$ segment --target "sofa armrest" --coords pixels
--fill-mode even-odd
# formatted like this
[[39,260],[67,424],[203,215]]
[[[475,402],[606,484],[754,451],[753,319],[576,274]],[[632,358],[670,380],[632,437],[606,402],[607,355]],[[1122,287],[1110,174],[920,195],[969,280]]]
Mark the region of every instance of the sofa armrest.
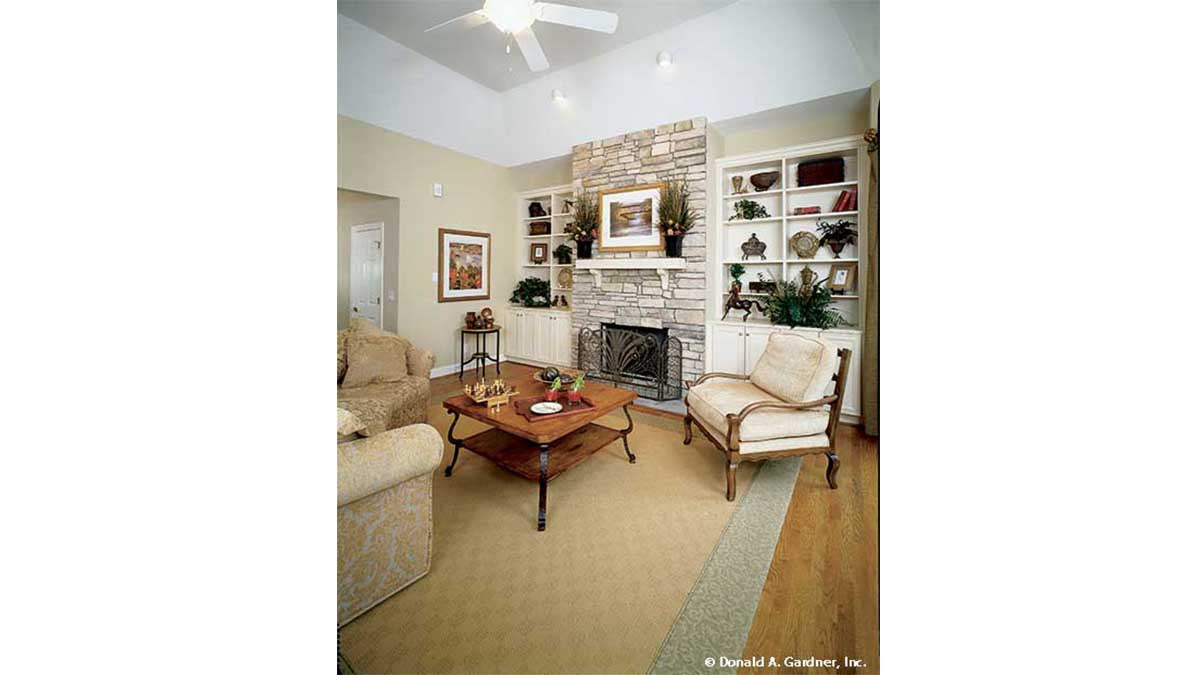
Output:
[[410,375],[429,378],[435,362],[435,357],[432,351],[427,349],[423,349],[410,345],[406,353],[407,359],[407,367]]
[[443,450],[442,438],[435,428],[426,424],[414,424],[355,441],[338,444],[338,507],[408,480],[434,471],[441,462]]

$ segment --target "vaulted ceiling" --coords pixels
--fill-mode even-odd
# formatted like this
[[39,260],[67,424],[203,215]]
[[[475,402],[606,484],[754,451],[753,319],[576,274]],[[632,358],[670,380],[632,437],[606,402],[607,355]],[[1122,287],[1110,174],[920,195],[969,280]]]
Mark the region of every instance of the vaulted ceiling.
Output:
[[616,32],[612,35],[545,22],[535,22],[533,29],[550,63],[550,70],[534,73],[530,71],[515,45],[506,53],[507,37],[490,23],[466,30],[449,28],[426,33],[427,28],[482,8],[483,0],[342,0],[337,4],[339,13],[495,91],[505,91],[553,71],[600,55],[734,2],[729,0],[558,0],[558,4],[571,5],[618,13],[619,20]]
[[[617,34],[608,35],[537,22],[535,28],[551,62],[551,71],[529,74],[516,49],[506,57],[500,33],[490,25],[445,35],[422,33],[426,27],[477,9],[483,0],[432,2],[340,2],[338,21],[338,112],[342,114],[508,167],[567,154],[571,145],[700,115],[716,123],[863,89],[879,78],[878,3],[868,0],[741,0],[734,2],[661,2],[694,6],[687,20],[646,9],[661,3],[570,0],[571,4],[596,8],[624,5]],[[654,57],[662,49],[675,54],[675,65],[659,69]],[[566,101],[552,101],[552,90],[564,92]],[[554,35],[557,30],[571,33],[562,43]]]

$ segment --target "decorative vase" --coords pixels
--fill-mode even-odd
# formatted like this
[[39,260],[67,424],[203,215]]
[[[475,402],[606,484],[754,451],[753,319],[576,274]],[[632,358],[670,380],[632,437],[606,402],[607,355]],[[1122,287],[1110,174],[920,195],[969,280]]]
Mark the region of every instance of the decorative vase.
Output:
[[836,259],[840,258],[840,254],[844,248],[847,242],[841,241],[829,241],[828,244]]
[[682,257],[682,242],[685,235],[668,235],[665,237],[666,245],[666,256],[677,258]]
[[547,216],[546,212],[540,203],[535,201],[530,203],[528,209],[530,217],[538,217]]
[[731,179],[734,194],[742,194],[744,191],[744,178],[741,176],[733,176]]
[[476,313],[472,311],[473,312],[467,312],[465,322],[467,329],[475,329],[477,326],[477,318]]
[[592,241],[577,241],[577,256],[581,259],[588,259],[592,258]]
[[734,279],[731,284],[731,291],[735,293],[740,293],[742,289],[742,284],[740,280]]
[[750,176],[750,183],[754,186],[756,191],[760,192],[768,190],[779,178],[781,172],[775,171],[771,171],[754,174]]

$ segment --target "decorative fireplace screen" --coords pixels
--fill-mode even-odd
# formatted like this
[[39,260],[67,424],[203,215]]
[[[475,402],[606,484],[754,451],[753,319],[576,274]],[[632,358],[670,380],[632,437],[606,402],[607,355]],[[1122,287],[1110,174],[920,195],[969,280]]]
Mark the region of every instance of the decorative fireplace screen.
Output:
[[666,329],[624,326],[605,322],[599,329],[581,329],[578,340],[579,368],[585,371],[587,378],[605,381],[633,390],[643,397],[661,401],[678,399],[682,396],[681,375],[682,344],[678,338],[668,336]]

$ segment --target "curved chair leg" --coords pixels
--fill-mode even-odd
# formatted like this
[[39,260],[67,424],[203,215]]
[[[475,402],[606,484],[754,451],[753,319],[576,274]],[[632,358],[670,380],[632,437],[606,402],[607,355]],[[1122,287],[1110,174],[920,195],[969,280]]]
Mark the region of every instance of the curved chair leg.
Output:
[[730,459],[727,464],[726,476],[727,480],[727,500],[733,502],[736,497],[736,477],[738,462]]
[[683,445],[689,445],[692,440],[692,427],[691,429],[692,419],[690,413],[685,415],[683,422],[684,426],[684,436]]
[[840,461],[836,453],[826,453],[828,461],[826,475],[827,481],[831,489],[837,489],[836,477],[840,466]]

